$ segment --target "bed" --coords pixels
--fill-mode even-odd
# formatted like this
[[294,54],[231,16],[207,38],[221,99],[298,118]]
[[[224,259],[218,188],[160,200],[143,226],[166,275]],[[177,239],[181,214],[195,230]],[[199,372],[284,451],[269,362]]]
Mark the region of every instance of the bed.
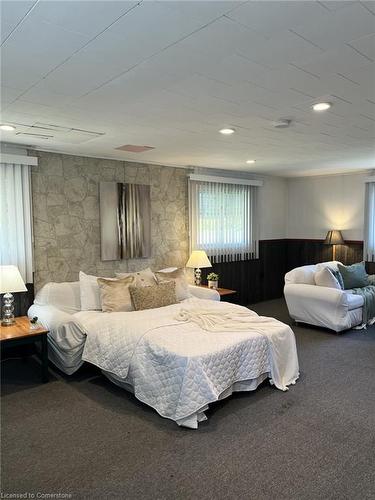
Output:
[[[79,311],[77,302],[69,311],[58,309],[55,304],[40,305],[40,296],[29,310],[29,316],[37,315],[43,324],[50,329],[50,359],[67,374],[73,373],[85,361],[95,365],[114,383],[132,392],[139,400],[152,407],[163,417],[171,419],[179,425],[196,429],[199,423],[206,419],[205,413],[210,403],[224,398],[236,391],[254,391],[266,378],[280,390],[287,390],[288,386],[295,383],[299,375],[298,360],[294,335],[290,327],[272,318],[263,318],[246,308],[236,305],[217,301],[217,296],[206,289],[191,287],[192,296],[182,302],[161,308],[142,311],[107,313],[96,311]],[[78,285],[73,283],[69,286],[73,288]]]

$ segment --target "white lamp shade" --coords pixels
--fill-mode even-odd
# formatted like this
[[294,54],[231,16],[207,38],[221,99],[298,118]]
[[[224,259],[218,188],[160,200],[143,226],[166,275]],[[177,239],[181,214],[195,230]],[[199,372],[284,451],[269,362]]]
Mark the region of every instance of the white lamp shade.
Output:
[[0,266],[0,293],[7,293],[22,292],[27,291],[27,289],[19,271],[17,267],[12,265],[5,266]]
[[186,264],[186,267],[193,268],[203,268],[212,267],[212,265],[207,256],[205,251],[199,250],[197,250],[192,252],[188,261]]

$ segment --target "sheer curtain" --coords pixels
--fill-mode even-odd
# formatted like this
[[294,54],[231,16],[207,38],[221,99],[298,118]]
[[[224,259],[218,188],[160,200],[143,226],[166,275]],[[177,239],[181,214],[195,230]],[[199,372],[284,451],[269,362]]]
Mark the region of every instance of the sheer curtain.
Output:
[[364,247],[364,260],[366,261],[375,262],[375,177],[373,182],[366,182],[365,203],[365,224]]
[[190,237],[190,250],[205,250],[209,258],[214,262],[226,262],[258,258],[258,230],[257,201],[258,187],[253,185],[236,184],[221,182],[208,182],[189,179],[189,215]]
[[30,174],[30,166],[17,164],[4,163],[0,163],[0,265],[7,265],[11,264],[17,266],[25,282],[29,283],[33,282],[32,230],[32,224]]

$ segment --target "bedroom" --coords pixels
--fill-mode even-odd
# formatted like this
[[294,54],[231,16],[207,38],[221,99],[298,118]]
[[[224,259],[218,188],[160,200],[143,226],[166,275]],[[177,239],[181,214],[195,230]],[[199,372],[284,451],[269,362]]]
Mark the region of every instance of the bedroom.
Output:
[[[375,152],[375,2],[337,1],[278,2],[184,1],[6,1],[1,1],[1,52],[0,286],[2,305],[1,352],[1,454],[1,493],[3,498],[242,498],[266,499],[369,498],[375,497],[374,456],[375,421],[374,382],[375,339],[368,296],[350,292],[360,286],[316,286],[315,275],[334,281],[337,264],[315,268],[314,264],[338,261],[347,267],[365,261],[367,275],[375,275]],[[209,274],[218,275],[218,290],[207,288]],[[344,272],[365,272],[360,266],[341,268]],[[142,301],[154,304],[134,311]],[[120,298],[115,287],[127,290]],[[105,197],[106,187],[116,194]]]

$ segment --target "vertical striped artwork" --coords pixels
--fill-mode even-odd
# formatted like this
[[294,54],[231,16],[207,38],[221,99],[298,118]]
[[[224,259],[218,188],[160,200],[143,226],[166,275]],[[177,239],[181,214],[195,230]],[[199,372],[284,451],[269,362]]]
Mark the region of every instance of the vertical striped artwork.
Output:
[[151,258],[151,212],[150,189],[149,185],[109,182],[101,182],[100,187],[100,221],[101,243],[101,260],[106,261],[139,258]]

